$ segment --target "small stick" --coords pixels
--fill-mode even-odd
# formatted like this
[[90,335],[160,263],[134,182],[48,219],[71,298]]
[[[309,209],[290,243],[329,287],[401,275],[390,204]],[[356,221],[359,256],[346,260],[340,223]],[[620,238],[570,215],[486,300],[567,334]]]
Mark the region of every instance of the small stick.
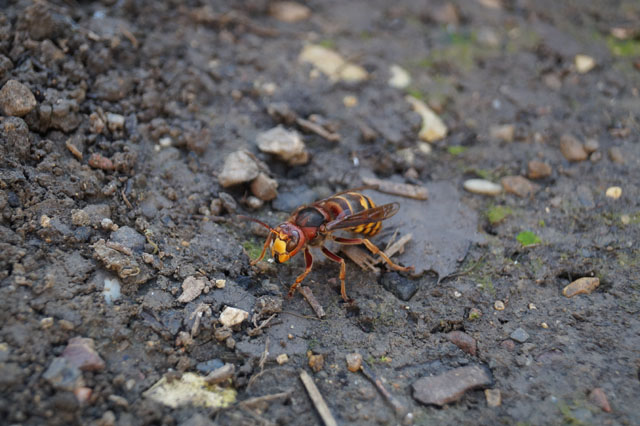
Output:
[[225,381],[233,377],[235,370],[235,364],[226,364],[222,367],[220,367],[213,371],[208,374],[205,378],[206,383],[210,385],[217,384]]
[[[412,234],[410,233],[405,235],[395,242],[383,252],[390,258],[397,253],[401,253],[404,251],[404,247],[412,238]],[[378,262],[380,262],[383,260],[379,257]]]
[[265,320],[261,321],[260,325],[259,325],[254,328],[250,330],[248,330],[247,334],[252,337],[258,335],[264,327],[266,327],[270,322],[276,315],[275,313],[269,317]]
[[324,318],[325,314],[324,310],[321,304],[318,302],[310,288],[306,286],[300,286],[299,291],[303,296],[312,308],[316,314],[318,318]]
[[391,395],[383,385],[381,381],[364,361],[363,361],[360,368],[363,374],[372,382],[387,401],[391,404],[395,411],[398,416],[404,416],[406,412],[406,408],[397,400]]
[[325,401],[319,391],[311,376],[304,370],[300,370],[300,377],[315,407],[326,426],[337,426],[337,422],[332,415]]
[[377,190],[384,193],[395,195],[421,200],[428,200],[428,192],[427,188],[421,186],[395,182],[373,178],[363,178],[363,182],[367,185],[377,185]]
[[70,139],[68,139],[65,144],[67,148],[78,160],[82,160],[83,156],[82,152],[72,143]]
[[338,142],[341,140],[341,136],[337,133],[330,132],[320,125],[308,120],[298,117],[297,116],[296,123],[303,129],[315,133],[325,139],[331,142]]
[[129,201],[125,193],[125,191],[126,190],[122,189],[121,194],[124,201],[127,205],[129,209],[133,209],[133,207],[131,203]]
[[370,269],[372,271],[376,273],[380,272],[380,269],[375,266],[378,261],[374,258],[367,252],[357,246],[351,245],[345,245],[340,248],[341,252],[343,253],[364,270]]
[[283,399],[289,397],[294,391],[290,390],[288,391],[266,395],[258,397],[250,398],[246,400],[238,402],[238,405],[242,407],[251,408],[255,406],[264,402],[270,402],[274,400]]

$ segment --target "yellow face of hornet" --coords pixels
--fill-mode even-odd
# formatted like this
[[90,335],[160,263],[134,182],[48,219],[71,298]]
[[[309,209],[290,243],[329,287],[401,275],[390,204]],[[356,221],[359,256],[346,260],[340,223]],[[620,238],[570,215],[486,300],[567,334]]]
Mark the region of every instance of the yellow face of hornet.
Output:
[[299,233],[295,230],[288,227],[278,227],[276,230],[276,236],[271,247],[271,252],[274,259],[277,263],[285,263],[299,251],[300,239]]

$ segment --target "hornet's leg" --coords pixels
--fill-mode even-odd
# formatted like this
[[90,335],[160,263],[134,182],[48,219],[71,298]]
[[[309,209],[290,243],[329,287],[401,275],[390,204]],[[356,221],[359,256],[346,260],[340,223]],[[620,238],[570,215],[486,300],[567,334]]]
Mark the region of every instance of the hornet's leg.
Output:
[[294,294],[296,289],[309,273],[311,271],[313,262],[313,258],[309,249],[305,247],[304,253],[306,265],[305,271],[301,275],[297,277],[294,283],[290,288],[288,293],[288,297],[292,297]]
[[341,294],[344,301],[350,303],[354,301],[347,297],[345,284],[346,270],[345,260],[339,256],[330,251],[326,247],[322,246],[321,249],[324,255],[330,259],[335,262],[340,263],[340,273],[339,277],[341,281]]
[[262,251],[259,257],[256,259],[250,262],[251,266],[255,265],[256,264],[264,258],[267,249],[271,243],[271,242],[273,238],[273,234],[274,233],[270,232],[263,246]]
[[350,238],[334,237],[333,240],[341,244],[350,245],[364,244],[374,255],[380,255],[384,260],[392,269],[400,271],[409,271],[414,269],[414,266],[407,267],[403,267],[394,263],[387,255],[376,246],[367,239],[365,238]]

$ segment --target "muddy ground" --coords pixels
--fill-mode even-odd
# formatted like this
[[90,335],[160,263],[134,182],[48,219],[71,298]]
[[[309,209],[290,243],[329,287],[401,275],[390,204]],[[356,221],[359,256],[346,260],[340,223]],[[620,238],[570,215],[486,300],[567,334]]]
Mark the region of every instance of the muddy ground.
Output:
[[[310,1],[292,19],[266,0],[216,2],[119,0],[96,2],[0,1],[0,88],[0,198],[0,424],[321,424],[321,420],[299,377],[300,368],[309,371],[338,424],[640,424],[640,244],[640,3],[634,0],[598,1],[468,0],[450,1]],[[327,314],[319,320],[301,294],[286,298],[288,287],[304,267],[301,255],[281,266],[265,261],[250,267],[265,237],[234,214],[247,214],[276,226],[296,206],[358,185],[371,176],[426,187],[431,196],[424,202],[369,191],[375,202],[399,201],[401,208],[374,242],[384,248],[395,230],[414,236],[396,262],[417,267],[414,274],[364,270],[347,260],[347,290],[355,305],[342,302],[337,265],[318,256],[306,281]],[[225,398],[203,405],[195,401],[173,408],[143,394],[163,377],[176,384],[193,372],[203,377],[226,363],[235,366],[232,376],[206,389]],[[228,154],[248,150],[278,184],[278,198],[266,202],[252,197],[248,182],[222,188],[219,179]],[[490,380],[455,396],[460,377],[442,376],[451,401],[443,406],[414,399],[414,384],[424,377],[437,377],[456,368],[475,366]],[[256,136],[278,125],[301,132],[310,161],[295,166],[257,149]],[[343,81],[298,60],[302,49],[311,44],[330,49],[367,73],[362,81]],[[406,99],[407,94],[428,104],[449,128],[446,136],[431,144],[420,139],[421,119]],[[362,373],[348,371],[345,356],[357,352],[403,409],[396,410]],[[462,189],[465,181],[479,177],[502,185],[507,191],[485,196]],[[590,293],[566,298],[563,288],[580,277],[598,277],[600,285]],[[221,311],[228,306],[249,312],[249,318],[231,330],[220,326]],[[274,112],[274,105],[321,124],[322,135]],[[412,81],[389,85],[392,64],[406,70]],[[204,288],[183,299],[182,284],[195,281]],[[508,181],[508,176],[530,176],[530,181]],[[549,165],[528,170],[532,159]]]

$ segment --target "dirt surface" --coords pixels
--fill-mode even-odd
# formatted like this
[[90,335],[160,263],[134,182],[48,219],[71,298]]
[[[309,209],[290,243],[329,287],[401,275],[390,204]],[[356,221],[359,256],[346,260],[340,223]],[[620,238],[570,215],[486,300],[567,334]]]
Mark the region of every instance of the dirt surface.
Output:
[[[640,4],[636,1],[465,0],[455,1],[310,1],[302,9],[263,0],[217,2],[118,0],[95,2],[0,1],[0,419],[2,424],[118,424],[320,424],[322,420],[300,378],[300,368],[309,372],[338,424],[640,424],[640,138]],[[297,206],[361,184],[364,177],[425,186],[432,195],[426,202],[367,192],[378,204],[392,200],[402,207],[374,242],[384,248],[395,232],[413,237],[395,261],[417,268],[414,274],[367,270],[347,260],[347,290],[355,305],[342,302],[337,265],[318,255],[306,283],[326,313],[320,320],[300,293],[288,300],[287,289],[304,268],[303,255],[281,265],[264,261],[250,267],[265,238],[264,230],[234,217],[246,214],[276,226]],[[278,125],[301,133],[305,151],[290,160],[258,150],[257,137]],[[406,96],[423,101],[446,124],[447,136],[430,144],[420,138],[422,120]],[[202,402],[183,390],[163,403],[153,398],[152,385],[193,384],[215,370],[204,392],[219,399]],[[298,58],[310,44],[329,49],[346,61],[331,73]],[[227,156],[242,149],[247,166],[238,167],[247,182],[222,188],[220,181]],[[348,371],[345,357],[356,352],[396,402],[396,408],[362,372]],[[260,171],[279,185],[274,201],[248,184]],[[500,184],[498,195],[481,195],[462,188],[473,177]],[[562,289],[581,277],[597,277],[600,285],[568,298]],[[227,306],[247,311],[249,318],[228,328],[222,325],[230,316]],[[412,79],[389,84],[392,64],[401,67]]]

